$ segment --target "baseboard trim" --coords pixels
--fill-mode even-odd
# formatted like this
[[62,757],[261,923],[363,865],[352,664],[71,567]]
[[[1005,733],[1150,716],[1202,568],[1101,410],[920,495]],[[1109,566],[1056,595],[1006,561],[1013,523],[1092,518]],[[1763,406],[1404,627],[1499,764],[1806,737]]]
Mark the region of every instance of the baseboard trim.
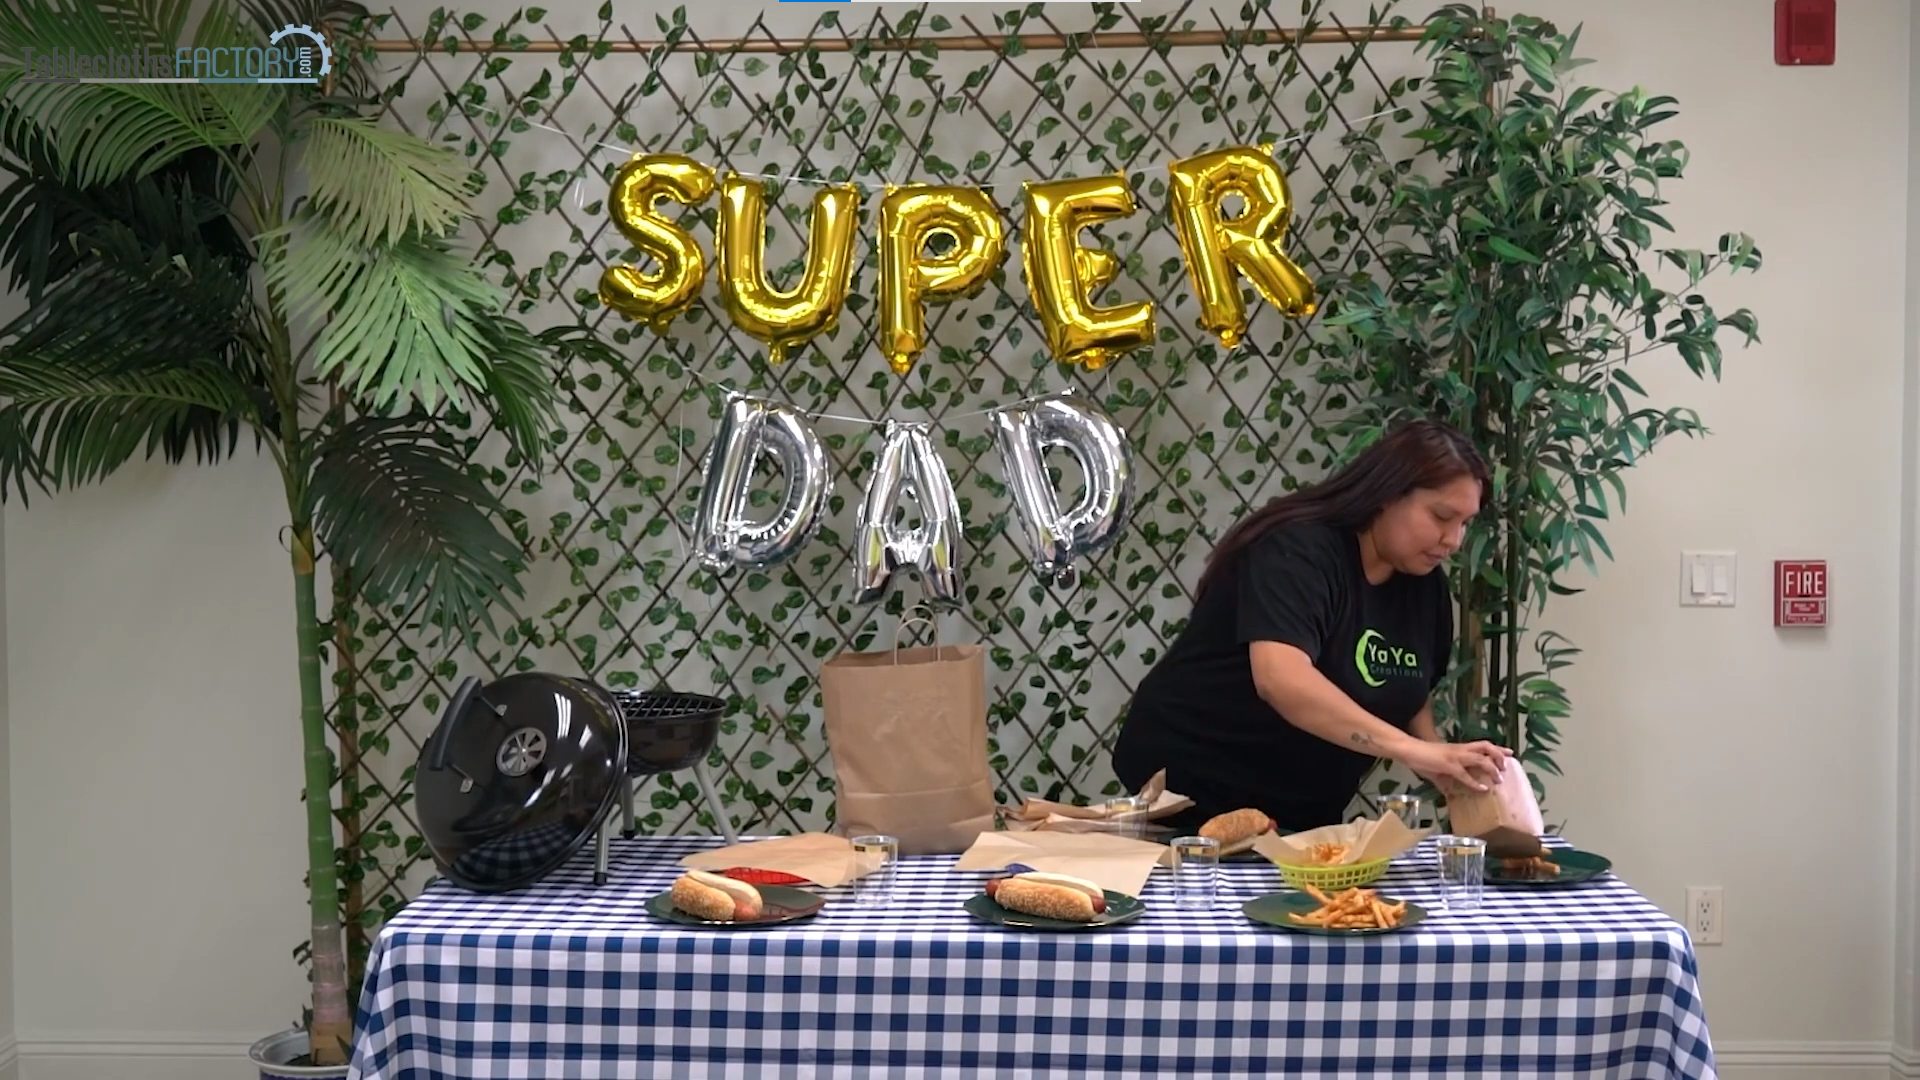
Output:
[[1890,1042],[1827,1042],[1745,1041],[1716,1043],[1715,1054],[1721,1080],[1741,1080],[1767,1078],[1799,1080],[1890,1080],[1898,1076],[1895,1051]]
[[271,1032],[264,1032],[250,1037],[223,1033],[189,1034],[126,1032],[58,1032],[54,1033],[31,1033],[17,1039],[17,1054],[22,1059],[55,1058],[110,1058],[131,1057],[162,1058],[231,1058],[237,1055],[244,1058],[252,1044]]
[[[1920,1050],[1870,1042],[1729,1042],[1715,1047],[1723,1080],[1739,1080],[1744,1076],[1790,1076],[1798,1080],[1920,1080]],[[134,1058],[242,1059],[257,1038],[223,1033],[189,1034],[110,1032],[31,1033],[25,1037],[0,1039],[0,1073],[11,1068],[21,1059]]]

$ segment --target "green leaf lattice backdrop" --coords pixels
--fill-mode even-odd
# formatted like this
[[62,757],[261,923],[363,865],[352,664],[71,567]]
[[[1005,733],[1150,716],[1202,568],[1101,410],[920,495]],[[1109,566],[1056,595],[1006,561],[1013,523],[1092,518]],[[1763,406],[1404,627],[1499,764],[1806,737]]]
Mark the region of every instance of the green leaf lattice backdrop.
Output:
[[[725,807],[701,806],[691,773],[649,777],[637,797],[642,832],[710,831],[720,809],[746,834],[830,827],[834,792],[815,675],[836,651],[884,647],[920,586],[907,575],[881,607],[850,604],[852,515],[883,417],[931,420],[965,518],[966,610],[942,621],[941,638],[987,644],[992,764],[1001,799],[1086,800],[1117,792],[1106,752],[1132,688],[1181,628],[1209,544],[1248,506],[1324,473],[1339,446],[1331,426],[1350,408],[1357,363],[1336,333],[1274,313],[1251,291],[1250,343],[1230,353],[1202,333],[1166,205],[1166,163],[1216,147],[1275,141],[1296,201],[1290,253],[1328,291],[1370,269],[1385,174],[1343,142],[1350,130],[1393,135],[1415,60],[1410,44],[1292,43],[1282,31],[1344,26],[1314,2],[1301,13],[1251,3],[1232,23],[1200,6],[1149,19],[1120,4],[1079,5],[1071,23],[1035,4],[961,20],[882,8],[857,27],[827,11],[797,53],[729,53],[708,45],[680,8],[651,27],[626,27],[603,6],[596,24],[563,34],[535,7],[504,20],[441,11],[422,26],[387,15],[377,36],[430,42],[420,53],[382,54],[388,120],[456,145],[472,162],[491,221],[480,253],[518,308],[542,324],[580,322],[618,344],[622,367],[561,372],[568,417],[546,476],[529,475],[484,430],[471,429],[471,458],[510,501],[530,563],[520,617],[473,655],[428,655],[412,614],[363,596],[339,633],[331,722],[349,749],[340,800],[350,836],[342,866],[358,945],[430,872],[407,805],[412,762],[458,677],[534,669],[585,674],[608,685],[720,693],[733,706],[712,758]],[[775,282],[799,270],[813,181],[851,181],[865,190],[855,281],[838,331],[770,370],[762,347],[725,321],[710,273],[697,305],[663,337],[604,309],[594,296],[603,266],[635,259],[603,211],[611,172],[634,150],[680,151],[717,168],[768,176]],[[1027,571],[983,409],[1072,385],[1094,394],[1132,439],[1139,478],[1135,511],[1122,539],[1065,590],[1043,586]],[[699,571],[687,548],[698,473],[722,386],[739,387],[817,413],[835,477],[828,517],[815,542],[789,564],[717,580]],[[1019,274],[1020,181],[1121,171],[1129,177],[1140,212],[1095,233],[1125,264],[1107,298],[1155,301],[1159,342],[1095,374],[1053,364]],[[951,182],[987,188],[1006,216],[1009,260],[978,298],[929,309],[929,348],[904,379],[875,350],[874,208],[886,183]],[[1154,48],[941,49],[939,34],[1048,35],[1089,31],[1144,33]],[[685,220],[711,257],[715,199]],[[1161,34],[1225,30],[1226,44],[1174,47]],[[646,35],[681,51],[614,51]],[[759,17],[741,40],[775,40]]]

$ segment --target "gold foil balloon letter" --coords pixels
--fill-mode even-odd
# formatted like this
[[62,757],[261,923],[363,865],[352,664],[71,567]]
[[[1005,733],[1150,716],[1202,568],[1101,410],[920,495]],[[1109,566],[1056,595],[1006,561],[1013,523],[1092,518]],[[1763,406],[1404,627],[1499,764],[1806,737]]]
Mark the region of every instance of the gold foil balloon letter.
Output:
[[[1313,282],[1281,250],[1293,208],[1284,175],[1269,154],[1253,147],[1226,148],[1168,164],[1172,182],[1170,201],[1185,261],[1202,311],[1199,325],[1229,348],[1237,346],[1248,325],[1235,271],[1249,279],[1266,299],[1289,316],[1308,316],[1316,310]],[[1222,203],[1229,195],[1240,197],[1245,208],[1229,220]]]
[[[879,290],[880,346],[896,374],[905,375],[927,343],[923,302],[944,302],[978,293],[1005,256],[1004,229],[996,206],[984,192],[972,188],[914,185],[891,190],[881,202]],[[932,252],[928,245],[937,238],[948,242],[943,251]]]
[[1043,323],[1051,353],[1057,361],[1099,370],[1122,353],[1152,342],[1156,330],[1152,304],[1140,301],[1111,308],[1092,307],[1090,297],[1115,279],[1121,264],[1110,251],[1079,246],[1080,231],[1089,225],[1129,216],[1136,210],[1132,194],[1124,177],[1110,176],[1027,183],[1024,190],[1026,212],[1022,248],[1026,284]]
[[859,193],[850,186],[827,187],[815,194],[810,221],[810,240],[801,281],[790,290],[780,291],[768,283],[766,275],[766,197],[760,181],[735,175],[723,181],[716,243],[722,300],[734,325],[767,345],[771,363],[782,364],[789,350],[835,327],[851,281],[855,231],[860,203]]
[[610,308],[662,331],[697,298],[705,273],[705,259],[693,235],[660,214],[658,203],[664,198],[692,207],[710,198],[716,180],[710,168],[683,155],[637,155],[622,166],[612,181],[608,203],[610,218],[628,241],[657,264],[651,274],[629,264],[610,266],[602,275],[598,296]]

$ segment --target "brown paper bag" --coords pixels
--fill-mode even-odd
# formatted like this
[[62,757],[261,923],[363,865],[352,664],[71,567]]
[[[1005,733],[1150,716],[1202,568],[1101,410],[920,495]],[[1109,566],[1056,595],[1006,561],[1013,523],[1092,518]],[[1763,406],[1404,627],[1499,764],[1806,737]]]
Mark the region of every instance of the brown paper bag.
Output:
[[1494,858],[1531,858],[1541,856],[1545,850],[1541,838],[1546,828],[1529,778],[1518,759],[1510,758],[1506,761],[1499,783],[1484,793],[1464,788],[1447,792],[1447,806],[1452,832],[1457,835],[1480,838],[1486,842],[1488,856]]
[[958,854],[984,831],[994,831],[996,805],[989,762],[984,651],[981,645],[939,645],[865,653],[842,653],[824,663],[821,673],[825,729],[836,777],[836,832],[843,835],[884,834],[898,838],[901,854]]
[[[1104,806],[1081,806],[1028,797],[1020,807],[1003,816],[1006,831],[1110,832],[1116,828],[1117,821]],[[1148,808],[1140,818],[1148,824],[1194,806],[1193,800],[1166,790],[1165,770],[1161,770],[1148,780],[1136,796],[1147,801]]]

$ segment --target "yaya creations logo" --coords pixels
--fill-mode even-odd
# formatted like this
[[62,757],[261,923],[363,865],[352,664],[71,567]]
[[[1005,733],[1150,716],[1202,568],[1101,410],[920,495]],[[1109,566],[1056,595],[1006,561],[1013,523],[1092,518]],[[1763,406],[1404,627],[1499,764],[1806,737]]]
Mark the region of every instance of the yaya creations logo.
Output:
[[331,69],[331,49],[323,36],[306,25],[289,25],[271,35],[267,46],[181,47],[170,54],[162,52],[83,54],[70,49],[45,52],[28,48],[22,51],[26,82],[127,83],[318,83]]
[[1422,678],[1420,662],[1414,651],[1387,645],[1379,631],[1367,628],[1361,635],[1356,646],[1354,658],[1356,668],[1362,680],[1370,687],[1381,687],[1390,678]]

